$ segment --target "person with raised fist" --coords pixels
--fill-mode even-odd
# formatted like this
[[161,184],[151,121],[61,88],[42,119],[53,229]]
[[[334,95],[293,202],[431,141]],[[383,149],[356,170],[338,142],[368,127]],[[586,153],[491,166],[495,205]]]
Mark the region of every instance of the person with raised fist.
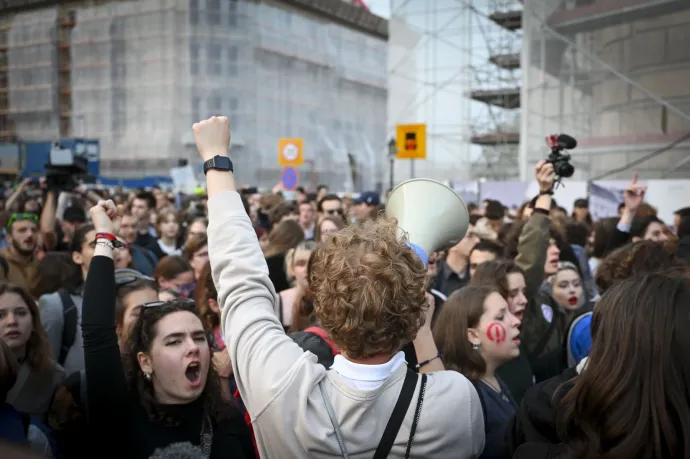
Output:
[[[266,261],[237,189],[229,156],[230,129],[227,117],[211,117],[192,126],[207,180],[209,217],[208,238],[213,280],[217,288],[224,335],[241,397],[250,415],[261,458],[397,458],[412,457],[462,459],[479,457],[485,445],[484,424],[480,401],[471,383],[460,372],[443,371],[443,365],[428,325],[425,264],[396,233],[396,221],[384,218],[341,230],[315,250],[309,278],[310,291],[314,296],[314,311],[322,329],[341,352],[328,370],[287,336],[274,310],[279,299],[268,275]],[[417,357],[416,372],[407,368],[402,347],[413,340]]]
[[152,301],[137,306],[136,319],[125,340],[123,356],[120,351],[116,329],[116,286],[113,251],[120,244],[116,236],[124,209],[110,201],[101,201],[89,210],[96,232],[96,245],[84,289],[82,328],[83,334],[89,431],[93,435],[88,440],[95,449],[107,445],[110,457],[148,458],[158,449],[176,443],[187,442],[200,447],[206,458],[255,458],[255,452],[248,428],[237,409],[222,399],[219,378],[211,362],[211,352],[206,333],[193,300]]

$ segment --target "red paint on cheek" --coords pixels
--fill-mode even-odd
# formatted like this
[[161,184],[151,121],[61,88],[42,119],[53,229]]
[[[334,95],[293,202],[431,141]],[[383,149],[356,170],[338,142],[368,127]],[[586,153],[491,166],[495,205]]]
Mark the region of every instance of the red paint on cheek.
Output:
[[492,322],[487,329],[487,335],[490,341],[494,342],[497,344],[499,344],[506,340],[506,331],[504,327],[501,323],[497,322]]

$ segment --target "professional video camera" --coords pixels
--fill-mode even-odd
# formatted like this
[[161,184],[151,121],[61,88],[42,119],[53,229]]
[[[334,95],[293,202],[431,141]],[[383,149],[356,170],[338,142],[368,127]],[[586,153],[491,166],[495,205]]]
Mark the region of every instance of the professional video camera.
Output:
[[577,145],[576,139],[566,134],[554,135],[556,134],[545,137],[547,144],[551,150],[551,152],[547,158],[547,162],[552,163],[556,177],[555,185],[561,182],[561,178],[568,178],[572,176],[575,170],[573,165],[570,163],[571,155],[562,153],[563,149],[567,150],[574,149]]
[[77,154],[72,150],[61,146],[59,142],[55,142],[49,153],[49,162],[45,165],[46,175],[46,184],[49,190],[64,191],[71,191],[79,185],[79,181],[85,177],[88,173],[88,160],[85,154]]

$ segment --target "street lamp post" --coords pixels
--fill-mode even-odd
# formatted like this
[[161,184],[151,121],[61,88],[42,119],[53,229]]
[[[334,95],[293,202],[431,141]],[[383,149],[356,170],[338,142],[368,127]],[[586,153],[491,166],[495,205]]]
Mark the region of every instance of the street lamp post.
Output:
[[395,139],[391,138],[388,143],[388,148],[389,170],[389,188],[392,190],[394,186],[394,168],[395,160],[397,153],[397,148]]

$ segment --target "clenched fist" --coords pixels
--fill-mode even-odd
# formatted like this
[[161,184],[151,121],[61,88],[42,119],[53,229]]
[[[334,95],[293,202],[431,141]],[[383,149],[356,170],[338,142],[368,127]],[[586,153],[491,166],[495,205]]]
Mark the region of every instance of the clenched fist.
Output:
[[230,126],[228,118],[224,116],[218,117],[214,116],[210,118],[196,123],[192,127],[198,151],[205,162],[217,155],[227,157],[230,143]]

